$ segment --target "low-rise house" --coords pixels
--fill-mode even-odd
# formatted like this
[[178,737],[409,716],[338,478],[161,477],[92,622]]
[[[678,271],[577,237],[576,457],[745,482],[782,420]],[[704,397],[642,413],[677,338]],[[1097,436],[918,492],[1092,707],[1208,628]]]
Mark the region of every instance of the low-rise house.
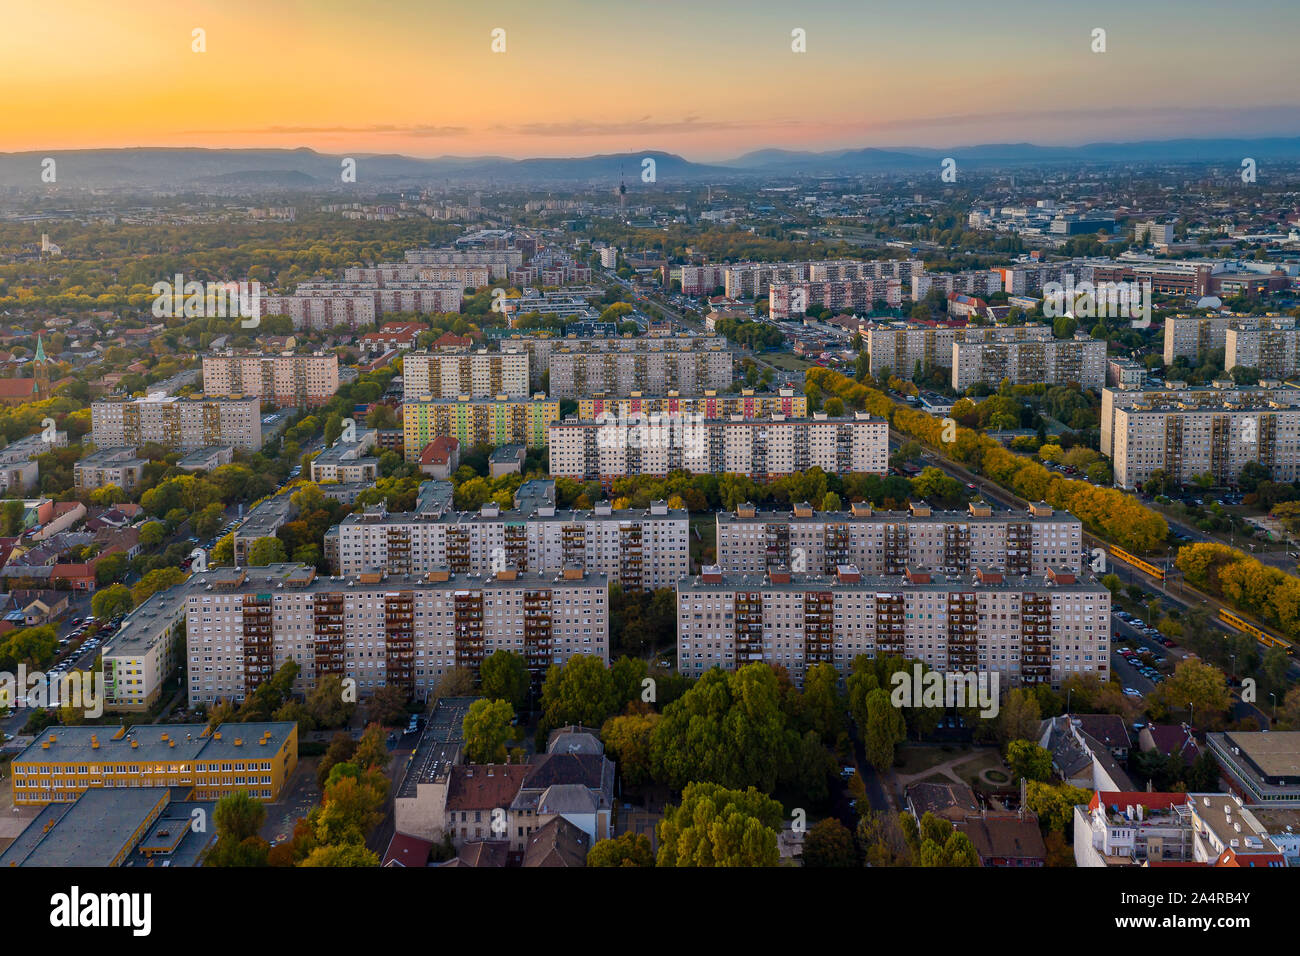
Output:
[[1116,759],[1109,746],[1085,731],[1079,717],[1068,714],[1042,721],[1039,732],[1039,744],[1052,754],[1053,768],[1061,780],[1083,789],[1128,792],[1136,789],[1127,773]]
[[980,806],[972,788],[967,785],[953,782],[931,783],[922,782],[908,785],[905,791],[906,807],[918,822],[927,813],[954,822],[980,812]]
[[1045,867],[1047,859],[1047,852],[1036,815],[1023,809],[1020,813],[984,811],[954,822],[954,827],[969,837],[983,867]]
[[523,867],[582,867],[586,865],[586,858],[592,844],[589,834],[563,817],[556,817],[529,835],[524,851],[522,863]]
[[1087,806],[1075,805],[1073,817],[1073,838],[1076,867],[1119,867],[1140,866],[1152,863],[1193,862],[1191,818],[1187,807],[1188,797],[1186,793],[1097,791]]
[[425,446],[420,455],[419,466],[422,473],[435,478],[449,479],[459,466],[460,455],[459,442],[454,436],[439,436]]
[[1138,741],[1140,750],[1144,752],[1157,752],[1164,756],[1178,755],[1186,765],[1191,765],[1200,755],[1201,749],[1189,727],[1185,724],[1173,725],[1148,724],[1139,732]]

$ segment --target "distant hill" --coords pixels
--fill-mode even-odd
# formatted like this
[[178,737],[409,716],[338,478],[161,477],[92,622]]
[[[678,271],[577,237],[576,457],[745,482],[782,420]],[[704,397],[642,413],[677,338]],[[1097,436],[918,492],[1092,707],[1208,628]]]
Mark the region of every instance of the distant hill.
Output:
[[[606,184],[614,190],[621,176],[632,190],[641,185],[644,158],[654,158],[656,182],[700,182],[763,176],[790,177],[914,172],[937,164],[944,157],[953,156],[960,166],[997,167],[1069,163],[1088,164],[1142,163],[1146,164],[1227,163],[1235,165],[1248,156],[1260,161],[1300,161],[1300,137],[1250,139],[1194,139],[1098,143],[1074,147],[1047,147],[1029,143],[987,144],[940,149],[916,147],[870,148],[815,152],[765,148],[714,164],[695,163],[675,154],[657,151],[558,158],[511,159],[497,156],[416,158],[394,154],[355,154],[359,183],[395,188],[444,183],[495,185],[556,184]],[[34,151],[0,154],[0,187],[39,188],[42,159],[56,159],[58,183],[93,188],[117,186],[180,188],[250,187],[307,190],[340,183],[342,155],[322,154],[310,149],[144,148]]]

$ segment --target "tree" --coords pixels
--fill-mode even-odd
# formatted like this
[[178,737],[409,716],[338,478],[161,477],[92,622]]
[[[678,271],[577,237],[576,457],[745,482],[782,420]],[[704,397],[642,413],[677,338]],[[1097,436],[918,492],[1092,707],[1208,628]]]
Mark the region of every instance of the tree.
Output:
[[1049,781],[1052,773],[1052,755],[1048,750],[1029,740],[1018,739],[1010,741],[1007,747],[1006,760],[1012,772],[1013,778],[1040,781]]
[[682,697],[665,707],[661,720],[651,733],[651,758],[655,780],[677,789],[693,781],[708,781],[732,788],[755,787],[764,792],[772,792],[780,781],[792,778],[793,753],[800,740],[798,734],[789,726],[782,705],[782,691],[774,670],[764,663],[751,663],[729,674],[717,669],[708,671]]
[[33,627],[18,629],[0,637],[0,670],[13,672],[20,663],[30,668],[43,668],[53,661],[58,645],[56,628],[52,625],[41,625]]
[[210,565],[215,566],[231,566],[234,562],[234,536],[233,532],[219,539],[213,547],[210,557]]
[[378,867],[380,863],[379,856],[361,844],[350,843],[348,844],[319,846],[312,850],[300,865],[304,867]]
[[113,483],[93,489],[87,497],[90,504],[98,506],[109,506],[116,503],[126,502],[128,497],[122,488]]
[[233,839],[238,842],[258,834],[265,820],[266,813],[264,805],[245,791],[238,791],[218,800],[213,812],[214,821],[219,836]]
[[385,743],[383,727],[379,724],[371,722],[365,729],[350,760],[360,768],[367,771],[376,770],[383,772],[391,759]]
[[530,677],[526,660],[521,654],[504,650],[498,650],[484,659],[480,666],[481,691],[486,698],[507,701],[517,712],[527,705]]
[[257,539],[248,551],[247,561],[249,566],[257,567],[286,562],[288,558],[284,544],[278,537],[265,537]]
[[184,582],[188,577],[187,573],[176,567],[163,567],[151,571],[132,587],[131,592],[132,599],[137,607],[154,594]]
[[163,542],[166,536],[166,527],[163,522],[155,521],[148,521],[139,530],[139,543],[146,547],[155,547]]
[[381,808],[385,797],[386,781],[382,774],[353,775],[342,771],[350,766],[355,773],[356,765],[338,764],[330,772],[337,775],[325,788],[323,805],[314,811],[316,836],[321,844],[364,844],[366,837],[382,818]]
[[906,725],[900,712],[892,704],[885,690],[878,688],[869,693],[866,698],[867,718],[864,734],[864,745],[867,758],[877,771],[883,772],[893,765],[896,745],[906,740]]
[[653,867],[656,863],[649,838],[643,834],[628,831],[615,838],[597,841],[588,852],[586,863],[588,867]]
[[407,715],[408,692],[398,684],[387,684],[376,689],[368,702],[368,713],[376,722],[388,726],[394,726],[404,722]]
[[856,850],[852,833],[836,818],[826,818],[814,825],[805,835],[802,858],[805,867],[854,867],[858,863]]
[[478,699],[470,706],[463,720],[463,730],[467,755],[470,763],[492,763],[503,762],[506,757],[506,742],[509,738],[514,711],[509,702],[505,700]]
[[121,552],[115,552],[99,559],[95,568],[96,586],[102,588],[123,578],[129,569],[130,565],[125,553]]
[[1090,804],[1093,792],[1063,783],[1053,784],[1030,780],[1026,787],[1026,805],[1038,818],[1040,826],[1047,831],[1069,832],[1073,824],[1074,806]]
[[467,668],[449,668],[439,679],[431,695],[434,700],[445,698],[473,696],[475,680],[473,671]]
[[219,800],[213,810],[213,818],[217,833],[217,840],[204,859],[204,865],[216,867],[235,867],[266,866],[270,845],[258,835],[267,815],[264,805],[245,791],[238,791]]
[[625,786],[638,786],[652,781],[651,747],[654,730],[662,718],[660,714],[651,713],[645,714],[632,713],[609,718],[602,727],[600,735],[608,756],[618,764],[620,776]]
[[1158,685],[1149,699],[1166,714],[1177,712],[1188,712],[1203,727],[1214,729],[1223,725],[1231,700],[1227,687],[1226,678],[1222,671],[1190,656],[1179,663],[1170,677]]
[[593,655],[575,655],[564,665],[550,665],[542,689],[542,714],[537,733],[542,740],[553,728],[573,724],[594,727],[601,726],[607,718],[617,711],[619,704],[613,677],[602,660]]
[[335,728],[345,726],[351,718],[356,706],[355,697],[351,694],[346,693],[341,676],[337,674],[327,674],[319,679],[316,686],[309,694],[306,703],[307,709],[318,726],[324,728]]
[[91,599],[91,612],[98,620],[109,620],[121,614],[129,613],[134,608],[134,603],[131,590],[122,584],[113,584],[108,587],[97,591]]
[[1002,742],[1007,743],[1016,740],[1027,740],[1035,737],[1042,718],[1041,708],[1037,699],[1032,692],[1024,688],[1014,688],[1009,691],[1000,711],[998,737]]
[[916,823],[909,813],[895,814],[883,811],[868,810],[862,815],[857,828],[857,840],[867,865],[875,867],[910,865],[912,852],[899,818],[905,818],[913,829]]
[[684,788],[680,806],[666,808],[664,818],[658,825],[659,847],[656,864],[661,867],[763,866],[777,866],[780,858],[776,840],[783,821],[782,807],[777,801],[751,787],[744,791],[730,790],[713,783],[691,783]]
[[26,508],[22,500],[16,499],[11,499],[4,502],[3,507],[0,511],[0,529],[5,537],[15,537],[23,530],[23,525],[26,512]]

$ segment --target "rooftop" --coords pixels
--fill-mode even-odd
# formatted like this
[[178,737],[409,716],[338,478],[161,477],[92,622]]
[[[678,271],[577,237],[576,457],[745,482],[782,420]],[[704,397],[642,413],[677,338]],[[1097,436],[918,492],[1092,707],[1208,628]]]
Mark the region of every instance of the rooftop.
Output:
[[223,723],[210,734],[206,724],[138,724],[131,727],[83,726],[60,726],[43,733],[13,761],[15,765],[25,763],[102,763],[127,760],[138,763],[208,760],[239,757],[245,759],[270,759],[297,730],[294,722]]

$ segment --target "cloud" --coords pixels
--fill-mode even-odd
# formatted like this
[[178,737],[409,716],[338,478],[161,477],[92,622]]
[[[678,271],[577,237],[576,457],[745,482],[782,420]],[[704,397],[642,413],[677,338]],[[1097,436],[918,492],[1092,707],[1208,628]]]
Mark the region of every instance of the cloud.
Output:
[[672,134],[737,131],[799,127],[806,124],[793,120],[765,120],[757,122],[738,122],[726,120],[708,120],[693,116],[687,116],[679,120],[656,120],[648,115],[637,119],[611,122],[579,119],[565,122],[543,123],[503,124],[490,127],[490,131],[515,135],[551,137],[652,134]]
[[291,126],[279,125],[234,129],[182,130],[187,134],[207,135],[214,134],[301,135],[339,134],[360,135],[393,135],[435,138],[463,137],[471,132],[467,126],[438,126],[423,124],[406,125],[390,124],[377,124],[365,126]]

